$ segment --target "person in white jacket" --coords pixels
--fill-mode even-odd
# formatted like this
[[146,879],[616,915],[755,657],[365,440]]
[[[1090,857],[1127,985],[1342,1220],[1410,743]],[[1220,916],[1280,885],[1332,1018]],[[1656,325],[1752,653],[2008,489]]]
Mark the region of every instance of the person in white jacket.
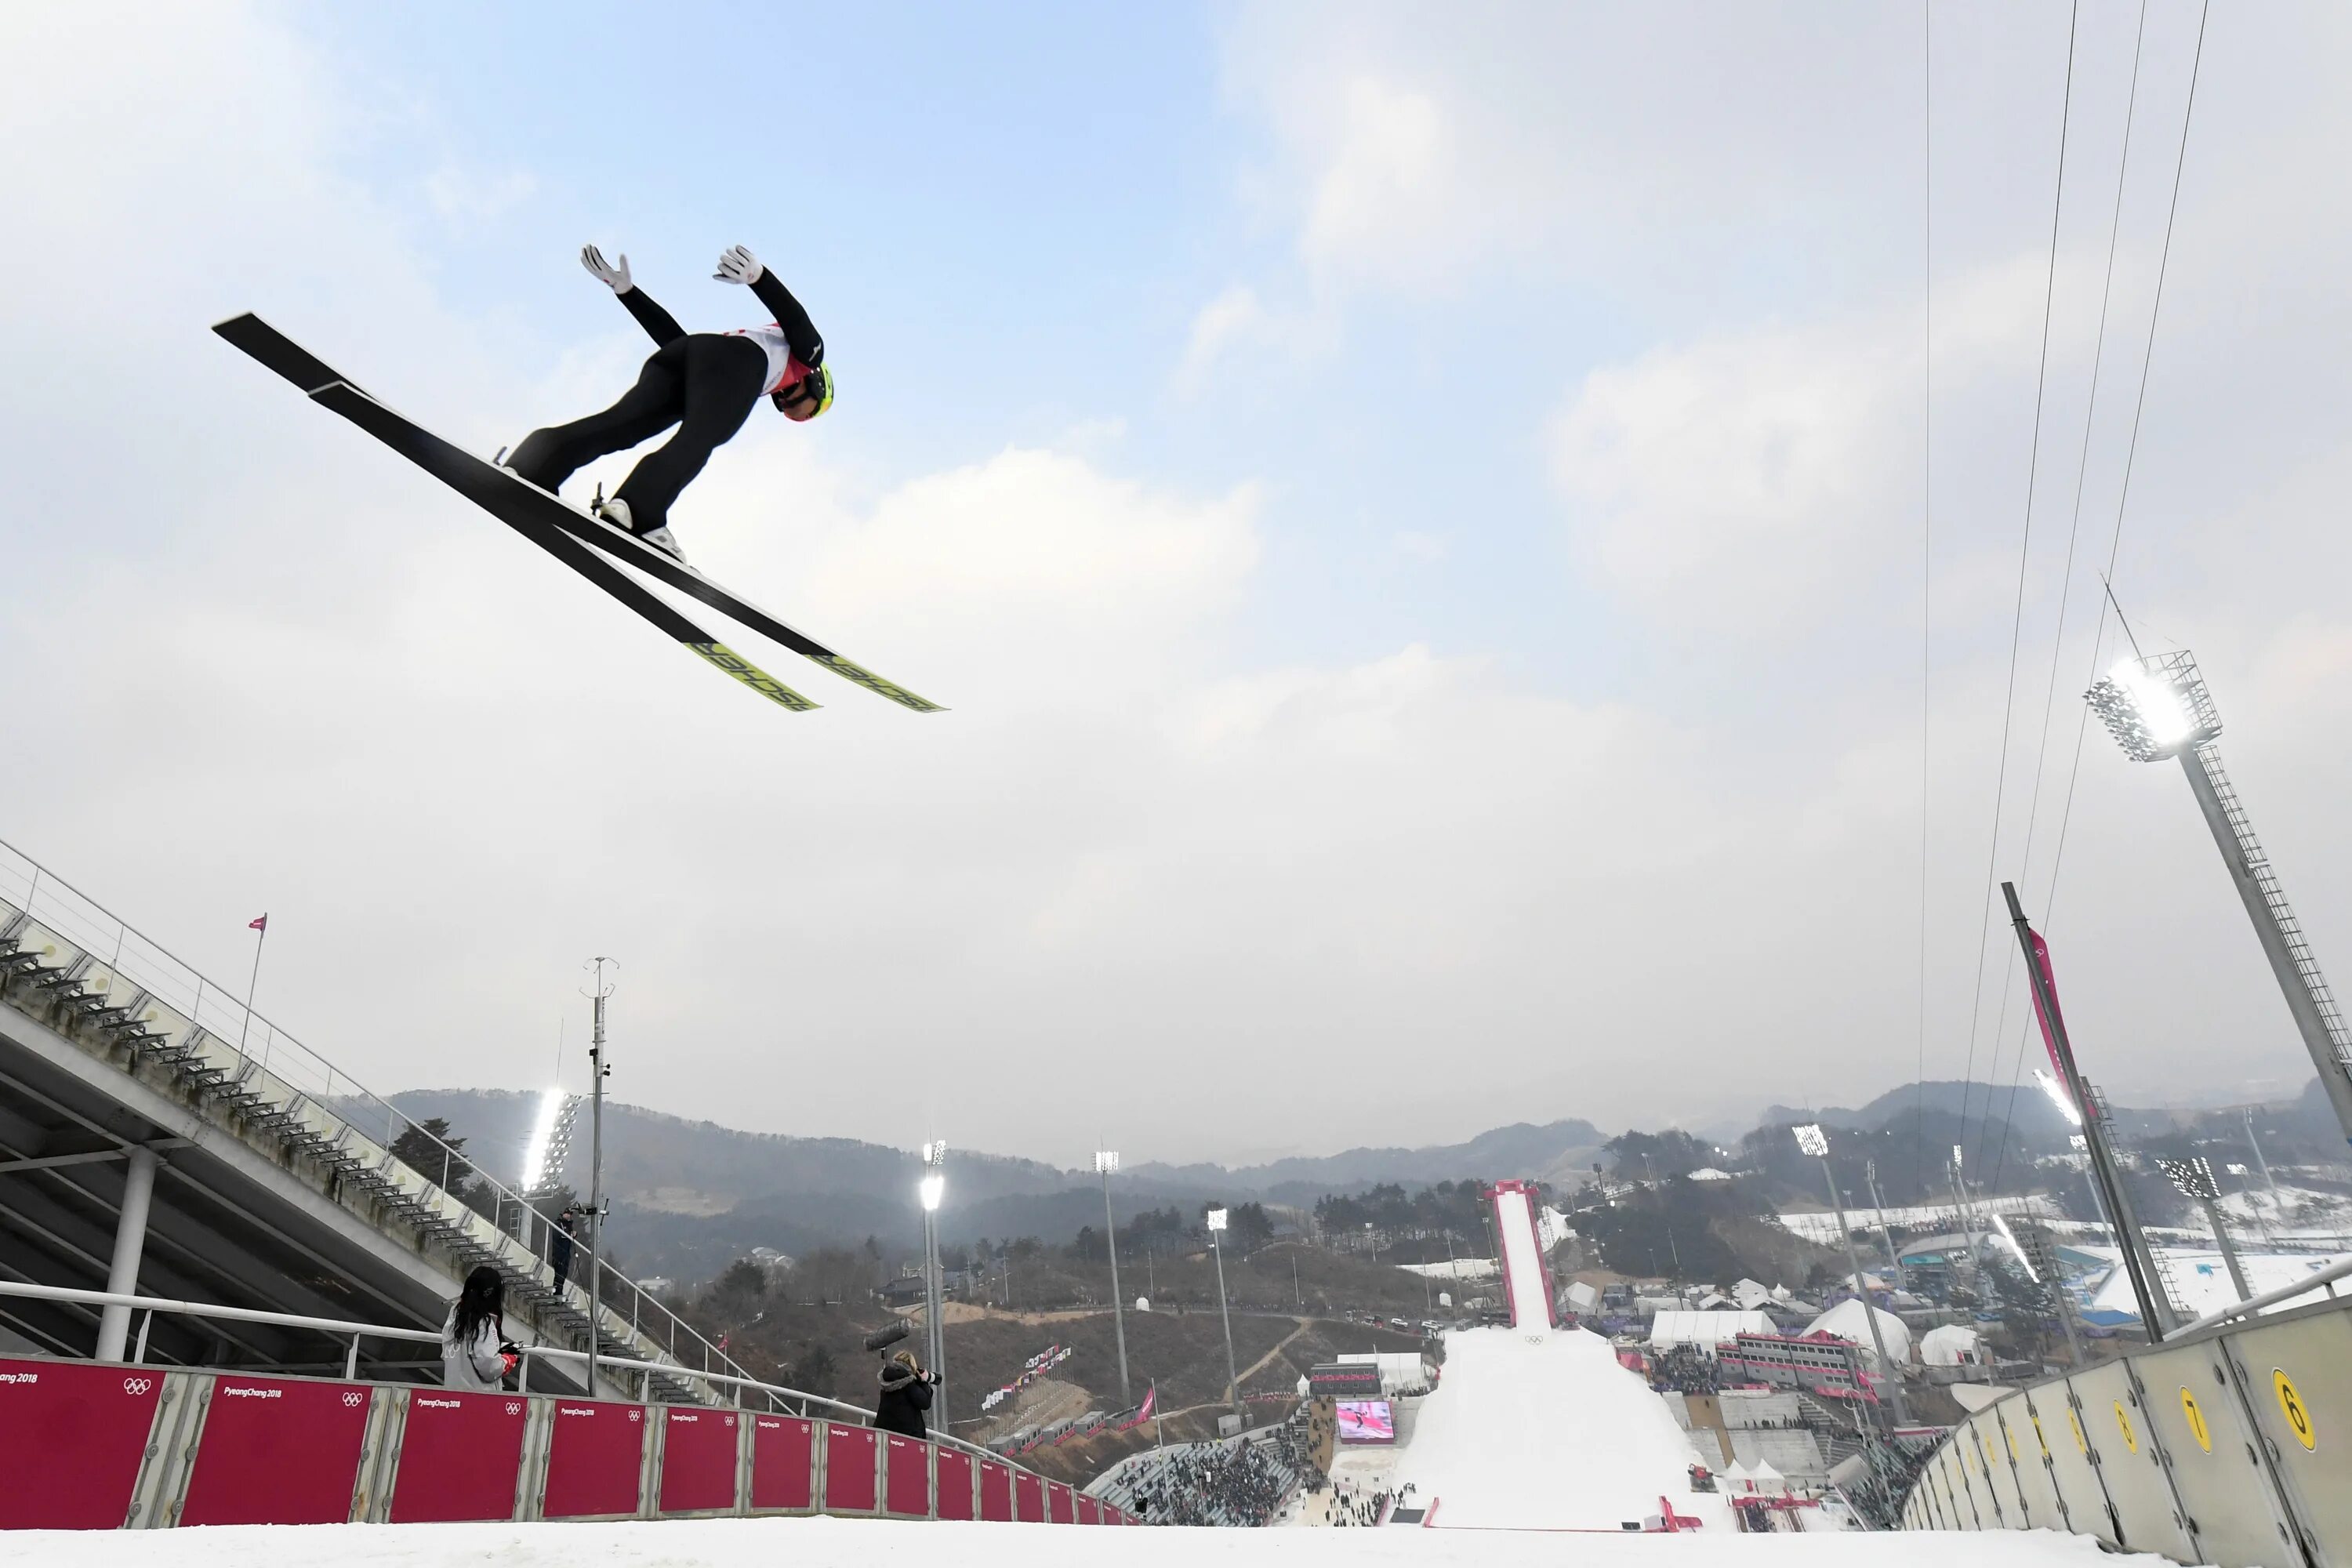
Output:
[[469,1274],[445,1325],[442,1345],[445,1387],[473,1392],[499,1392],[504,1375],[520,1359],[519,1349],[504,1336],[502,1321],[504,1280],[497,1269],[488,1265],[477,1267]]

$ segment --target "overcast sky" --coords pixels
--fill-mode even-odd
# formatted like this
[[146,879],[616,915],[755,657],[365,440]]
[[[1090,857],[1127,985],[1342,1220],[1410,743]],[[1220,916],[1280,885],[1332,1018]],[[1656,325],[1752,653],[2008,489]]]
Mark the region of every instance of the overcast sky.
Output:
[[[2095,412],[2086,416],[2140,9],[2081,6],[2000,838],[1991,844],[2068,62],[2062,5],[1938,5],[1933,45],[1933,333],[1926,329],[1922,13],[1916,5],[1143,6],[10,6],[0,17],[13,88],[0,101],[0,449],[10,481],[0,584],[10,744],[0,748],[0,834],[232,985],[270,912],[262,1011],[375,1088],[539,1085],[583,1082],[582,960],[617,954],[613,1093],[759,1130],[977,1146],[1076,1163],[1101,1136],[1136,1158],[1245,1157],[1454,1138],[1514,1120],[1706,1123],[1775,1101],[1858,1101],[1916,1075],[2011,1078],[2025,1018],[2006,930],[1983,923],[1989,862],[2047,920],[2084,1069],[2128,1101],[2292,1093],[2308,1065],[2182,780],[2076,733],[2117,503],[2199,17],[2182,0],[2148,5]],[[2197,650],[2228,723],[2225,755],[2324,961],[2352,984],[2352,828],[2342,808],[2352,698],[2347,536],[2352,17],[2320,4],[2214,11],[2116,577],[2143,641]],[[672,517],[695,563],[953,711],[912,716],[746,635],[731,640],[827,706],[793,717],[718,678],[456,497],[208,336],[211,321],[254,308],[406,413],[483,452],[610,401],[648,345],[573,255],[593,239],[692,329],[747,323],[756,307],[708,275],[721,247],[751,245],[810,306],[840,375],[839,407],[807,428],[758,412]],[[1922,758],[1923,418],[1933,365],[1930,686]],[[1918,968],[1923,809],[1927,830],[1926,1033]]]

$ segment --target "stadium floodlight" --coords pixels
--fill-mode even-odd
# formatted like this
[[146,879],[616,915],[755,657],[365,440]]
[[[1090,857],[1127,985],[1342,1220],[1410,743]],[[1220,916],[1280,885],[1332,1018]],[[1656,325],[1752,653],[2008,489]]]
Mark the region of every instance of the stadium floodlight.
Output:
[[947,1146],[944,1142],[926,1142],[920,1146],[920,1153],[923,1165],[935,1171],[943,1167]]
[[2002,1215],[1997,1210],[1991,1216],[1996,1232],[2011,1251],[2032,1282],[2040,1284],[2040,1276]]
[[1213,1254],[1215,1260],[1220,1306],[1228,1365],[1228,1386],[1230,1409],[1235,1430],[1240,1428],[1243,1416],[1230,1324],[1229,1304],[1222,1269],[1221,1236],[1229,1227],[1229,1210],[1221,1207],[1205,1210],[1204,1221],[1212,1236]]
[[2179,649],[2125,660],[2085,695],[2128,758],[2141,763],[2178,759],[2218,846],[2345,1136],[2352,1140],[2352,1037],[2277,877],[2221,764],[2216,742],[2222,728],[2216,706],[2189,650]]
[[1132,1406],[1132,1401],[1123,1324],[1124,1303],[1118,1281],[1116,1220],[1111,1203],[1108,1177],[1118,1170],[1119,1155],[1114,1151],[1097,1151],[1094,1156],[1095,1169],[1102,1184],[1106,1213],[1106,1249],[1108,1262],[1122,1406]]
[[2200,1156],[2186,1159],[2159,1158],[2157,1162],[2158,1167],[2182,1194],[2194,1200],[2217,1199],[2220,1195],[2218,1185],[2209,1161]]
[[2252,1293],[2220,1207],[2220,1189],[2210,1162],[2201,1155],[2184,1159],[2158,1158],[2155,1163],[2182,1194],[2199,1205],[2212,1233],[2240,1300],[2249,1300]]
[[923,1208],[928,1212],[936,1212],[940,1205],[944,1189],[944,1178],[940,1173],[926,1174],[919,1184],[919,1192]]
[[2121,660],[2085,697],[2126,753],[2137,762],[2165,761],[2218,736],[2221,729],[2218,712],[2189,654],[2181,650]]
[[1829,1144],[1824,1129],[1818,1123],[1794,1126],[1791,1130],[1802,1153],[1820,1160],[1832,1199],[1839,1237],[1845,1246],[1852,1272],[1852,1284],[1862,1305],[1882,1373],[1892,1394],[1896,1424],[1908,1426],[1909,1415],[1903,1388],[1901,1366],[1888,1355],[1880,1323],[1881,1312],[1872,1302],[1843,1204],[1843,1197],[1828,1159]]
[[2033,1070],[2037,1082],[2045,1094],[2072,1126],[2079,1128],[2083,1121],[2081,1113],[2056,1078],[2038,1066]]
[[536,1194],[561,1178],[567,1163],[569,1141],[579,1101],[559,1088],[551,1088],[543,1091],[528,1143],[522,1167],[520,1191],[526,1195]]

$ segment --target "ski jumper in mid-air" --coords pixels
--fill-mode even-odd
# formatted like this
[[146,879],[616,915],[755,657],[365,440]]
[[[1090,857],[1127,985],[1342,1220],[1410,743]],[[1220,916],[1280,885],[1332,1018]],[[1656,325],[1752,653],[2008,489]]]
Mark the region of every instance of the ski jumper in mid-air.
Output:
[[700,472],[714,449],[736,435],[762,395],[786,417],[801,423],[826,411],[835,401],[834,374],[824,365],[824,346],[803,307],[747,248],[733,246],[719,258],[716,279],[748,286],[775,319],[769,324],[720,333],[687,333],[669,313],[633,285],[625,254],[611,266],[593,244],[581,251],[583,267],[609,287],[658,345],[634,386],[608,409],[568,424],[532,431],[505,459],[506,468],[552,492],[579,468],[604,456],[632,448],[672,426],[679,427],[667,442],[641,459],[612,497],[595,503],[596,515],[683,562],[684,556],[667,525],[667,511],[682,489]]

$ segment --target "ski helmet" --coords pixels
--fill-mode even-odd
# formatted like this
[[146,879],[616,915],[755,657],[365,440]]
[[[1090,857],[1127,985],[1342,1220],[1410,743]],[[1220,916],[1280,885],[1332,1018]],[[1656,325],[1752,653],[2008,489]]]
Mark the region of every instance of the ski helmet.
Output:
[[804,367],[801,377],[772,393],[772,401],[780,412],[785,412],[789,404],[798,402],[804,394],[813,394],[816,400],[814,410],[803,417],[814,418],[828,410],[835,399],[835,381],[829,366],[819,365],[814,367]]

